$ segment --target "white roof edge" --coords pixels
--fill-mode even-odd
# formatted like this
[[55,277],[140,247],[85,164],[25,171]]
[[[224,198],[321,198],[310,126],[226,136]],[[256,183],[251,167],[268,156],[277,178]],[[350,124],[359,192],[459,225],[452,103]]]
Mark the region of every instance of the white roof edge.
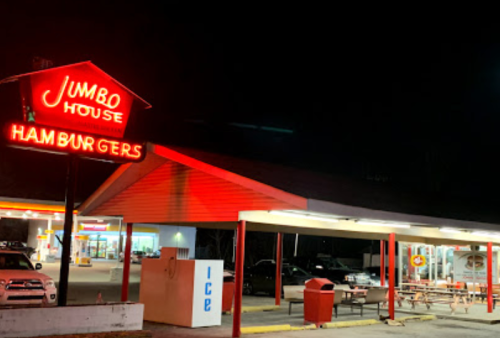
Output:
[[308,211],[335,215],[350,218],[378,220],[390,221],[406,223],[417,225],[424,225],[444,227],[449,227],[465,229],[500,231],[500,224],[487,223],[444,218],[426,216],[371,209],[325,201],[312,199],[308,199]]

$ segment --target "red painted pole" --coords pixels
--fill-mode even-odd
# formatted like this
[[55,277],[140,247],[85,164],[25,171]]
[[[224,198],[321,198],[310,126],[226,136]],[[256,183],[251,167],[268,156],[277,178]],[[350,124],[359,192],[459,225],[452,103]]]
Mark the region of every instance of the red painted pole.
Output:
[[411,244],[408,244],[408,254],[407,252],[408,260],[408,265],[407,263],[408,269],[408,281],[410,282],[412,278],[411,278],[413,270],[414,270],[413,266],[411,264],[412,248]]
[[390,319],[394,320],[395,317],[394,310],[395,284],[395,233],[390,233],[389,236],[389,258],[388,256],[389,262],[389,313]]
[[283,234],[281,233],[277,233],[277,237],[276,260],[276,267],[275,300],[275,304],[276,306],[280,306],[281,299],[281,295],[282,273],[282,259],[283,247],[282,242]]
[[237,227],[236,257],[235,262],[235,290],[234,299],[233,322],[233,328],[232,337],[236,338],[241,336],[241,317],[242,301],[244,269],[245,240],[246,225],[245,221],[239,221]]
[[126,236],[126,242],[124,256],[123,279],[122,284],[122,288],[121,301],[125,303],[128,299],[129,293],[129,277],[130,273],[131,251],[132,235],[133,227],[133,223],[127,223]]
[[383,286],[385,285],[385,242],[386,241],[382,240],[380,242],[380,285]]
[[493,261],[492,242],[488,242],[487,249],[487,257],[488,255],[487,262],[487,287],[488,313],[492,313],[493,311],[493,292],[492,288],[493,280]]

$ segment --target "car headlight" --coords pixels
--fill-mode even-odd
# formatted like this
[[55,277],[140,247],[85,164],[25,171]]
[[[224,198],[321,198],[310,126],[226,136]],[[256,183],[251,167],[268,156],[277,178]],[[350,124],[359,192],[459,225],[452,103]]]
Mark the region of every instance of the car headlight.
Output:
[[48,280],[46,280],[45,283],[45,288],[53,288],[55,287],[55,283],[54,280],[50,279]]
[[0,289],[4,289],[5,287],[6,281],[4,279],[0,279]]

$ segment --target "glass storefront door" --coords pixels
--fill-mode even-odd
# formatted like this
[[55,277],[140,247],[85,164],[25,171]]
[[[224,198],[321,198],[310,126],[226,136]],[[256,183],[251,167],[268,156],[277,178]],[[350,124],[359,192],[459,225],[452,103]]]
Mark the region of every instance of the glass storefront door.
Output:
[[107,244],[107,239],[99,235],[97,236],[91,236],[91,238],[89,242],[90,252],[90,257],[93,258],[106,258]]

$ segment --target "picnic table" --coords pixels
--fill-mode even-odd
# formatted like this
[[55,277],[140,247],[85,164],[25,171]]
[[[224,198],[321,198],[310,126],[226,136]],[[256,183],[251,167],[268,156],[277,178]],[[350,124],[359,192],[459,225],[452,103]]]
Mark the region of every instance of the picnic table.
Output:
[[415,294],[411,299],[408,299],[408,302],[411,306],[413,310],[420,304],[425,305],[429,310],[432,304],[449,304],[453,314],[457,308],[464,308],[468,314],[468,309],[473,303],[469,301],[469,295],[467,290],[460,290],[460,292],[453,292],[442,290],[438,290],[438,288],[421,288],[414,290]]
[[349,290],[343,290],[346,295],[346,299],[348,298],[347,295],[350,295],[350,299],[354,298],[353,297],[353,295],[362,295],[360,296],[366,295],[366,294],[368,290],[366,289],[351,289]]
[[421,282],[419,283],[400,283],[401,285],[401,287],[404,291],[405,289],[407,290],[418,287],[427,286],[428,284],[428,282]]

